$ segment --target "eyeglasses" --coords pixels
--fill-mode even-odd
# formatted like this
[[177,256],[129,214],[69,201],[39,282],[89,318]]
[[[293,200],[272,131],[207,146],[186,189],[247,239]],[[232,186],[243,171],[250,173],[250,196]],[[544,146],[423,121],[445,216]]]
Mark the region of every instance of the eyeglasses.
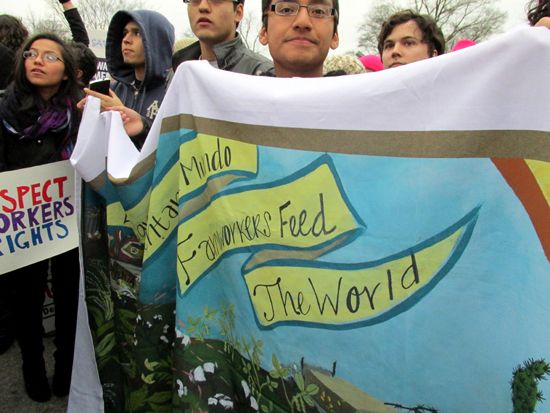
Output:
[[[42,58],[45,62],[52,63],[59,61],[64,63],[64,61],[60,58],[53,52],[46,52],[42,53]],[[39,52],[33,49],[29,50],[27,50],[22,53],[22,55],[25,60],[29,60],[33,61],[37,59],[40,54]]]
[[302,5],[296,2],[280,1],[282,2],[277,2],[271,5],[270,10],[273,11],[276,15],[283,16],[296,16],[299,12],[300,8],[306,8],[309,16],[315,18],[329,18],[336,15],[336,9],[328,5],[318,4]]
[[[237,4],[241,2],[241,0],[207,0],[210,5],[219,5],[227,1],[231,1],[233,3]],[[198,6],[203,1],[201,0],[183,0],[183,3],[193,6]]]

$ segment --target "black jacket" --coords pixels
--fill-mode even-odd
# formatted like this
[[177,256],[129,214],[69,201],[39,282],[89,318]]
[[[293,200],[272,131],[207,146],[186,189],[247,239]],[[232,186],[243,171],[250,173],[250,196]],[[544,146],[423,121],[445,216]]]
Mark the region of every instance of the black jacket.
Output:
[[0,117],[0,171],[13,170],[35,166],[55,162],[62,160],[61,152],[67,137],[74,144],[76,141],[76,137],[81,114],[79,110],[71,110],[70,123],[64,128],[58,131],[51,131],[39,139],[21,139],[21,133],[15,127],[17,120]]

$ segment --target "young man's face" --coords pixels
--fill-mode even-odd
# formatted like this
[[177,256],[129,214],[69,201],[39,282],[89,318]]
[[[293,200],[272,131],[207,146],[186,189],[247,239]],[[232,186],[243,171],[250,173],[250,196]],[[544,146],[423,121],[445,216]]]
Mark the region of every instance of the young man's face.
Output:
[[230,0],[216,0],[212,1],[206,0],[191,1],[188,5],[188,16],[191,28],[193,32],[201,42],[214,45],[228,41],[233,39],[235,35],[236,24],[242,20],[243,16],[243,3],[235,4]]
[[130,21],[125,26],[123,32],[122,44],[121,46],[123,59],[124,63],[136,68],[143,67],[145,64],[145,54],[143,45],[142,36],[140,29],[136,22]]
[[384,41],[381,58],[385,69],[399,66],[436,56],[438,51],[434,50],[430,55],[428,44],[423,42],[423,34],[415,20],[410,20],[407,22],[396,26]]
[[[268,9],[267,26],[261,28],[259,40],[264,45],[268,45],[270,53],[274,62],[276,77],[287,77],[298,76],[305,77],[322,76],[323,64],[330,48],[335,49],[338,45],[338,34],[334,32],[335,23],[333,15],[327,18],[318,18],[309,16],[306,7],[299,7],[298,15],[281,16]],[[299,2],[300,6],[305,6],[313,4],[320,4],[333,7],[332,0],[310,0]],[[280,3],[280,0],[272,1],[271,4]],[[284,3],[299,3],[294,1]]]

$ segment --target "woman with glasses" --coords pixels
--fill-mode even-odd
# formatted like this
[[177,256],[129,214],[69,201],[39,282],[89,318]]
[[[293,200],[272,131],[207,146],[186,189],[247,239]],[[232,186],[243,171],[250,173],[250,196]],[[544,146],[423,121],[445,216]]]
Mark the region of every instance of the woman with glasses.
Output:
[[[76,104],[81,97],[71,48],[55,35],[41,34],[28,39],[17,58],[13,80],[0,103],[0,171],[16,170],[69,159],[75,143],[80,117]],[[30,398],[43,403],[51,398],[51,392],[47,378],[43,354],[42,329],[42,313],[48,268],[51,272],[56,312],[55,363],[52,389],[55,396],[66,396],[69,392],[75,336],[79,272],[78,250],[74,249],[58,256],[29,265],[1,276],[7,281],[2,285],[9,289],[16,336],[22,354],[25,389]]]

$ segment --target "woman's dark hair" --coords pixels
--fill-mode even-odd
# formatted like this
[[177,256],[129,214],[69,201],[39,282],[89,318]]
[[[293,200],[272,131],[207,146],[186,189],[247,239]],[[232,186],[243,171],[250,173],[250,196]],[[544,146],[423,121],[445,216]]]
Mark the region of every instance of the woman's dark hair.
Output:
[[0,43],[12,50],[14,52],[18,51],[29,35],[28,31],[21,21],[21,20],[16,17],[6,14],[0,14]]
[[439,56],[445,53],[445,38],[441,30],[433,18],[427,15],[422,15],[411,10],[403,10],[391,16],[382,25],[378,38],[378,49],[380,56],[382,56],[384,43],[386,39],[392,32],[396,26],[406,23],[412,20],[416,22],[423,36],[422,42],[428,45],[428,52],[430,56],[432,55],[434,50],[436,50]]
[[44,39],[52,41],[58,44],[61,50],[61,58],[65,65],[64,73],[67,78],[62,81],[58,91],[49,101],[48,104],[59,108],[65,108],[69,107],[74,108],[81,96],[81,93],[76,75],[76,66],[72,48],[57,36],[50,33],[41,33],[33,36],[27,40],[22,48],[17,55],[13,82],[9,85],[0,109],[0,116],[3,117],[16,115],[17,119],[22,119],[25,124],[35,116],[39,107],[44,105],[34,85],[27,79],[24,61],[22,53],[30,49],[33,43],[38,40]]
[[546,17],[550,17],[550,0],[536,0],[531,2],[530,8],[528,12],[527,18],[531,26],[534,26],[541,18]]

